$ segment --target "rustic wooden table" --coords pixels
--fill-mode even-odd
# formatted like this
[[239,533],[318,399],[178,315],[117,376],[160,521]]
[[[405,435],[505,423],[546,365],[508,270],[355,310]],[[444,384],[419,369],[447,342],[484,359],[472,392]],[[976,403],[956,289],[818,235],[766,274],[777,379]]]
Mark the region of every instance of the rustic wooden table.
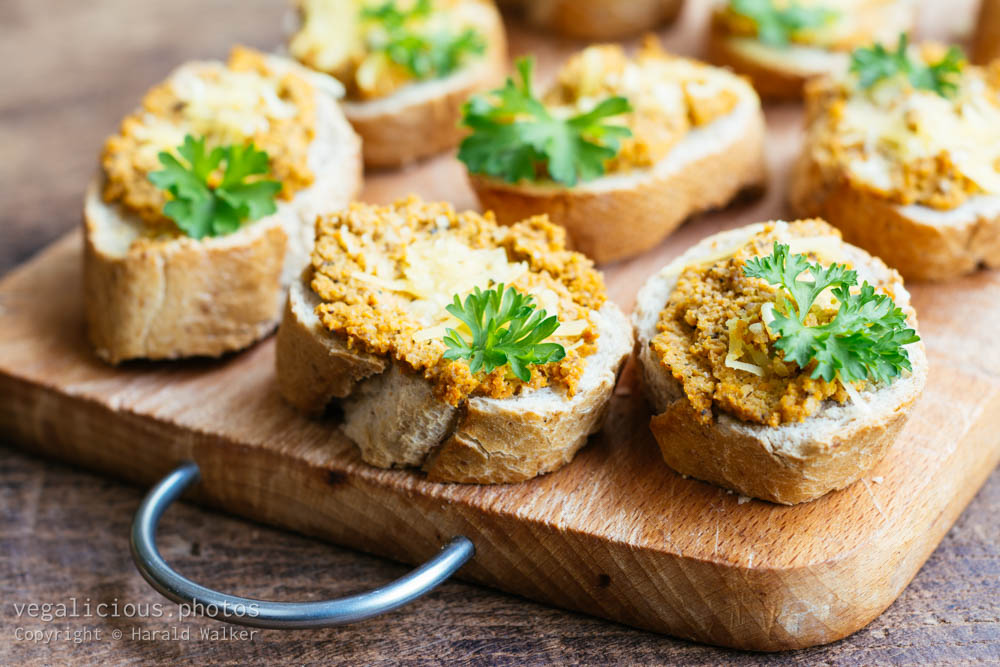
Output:
[[[169,663],[382,662],[640,663],[747,664],[764,661],[851,664],[1000,663],[1000,546],[996,518],[1000,512],[1000,471],[995,472],[903,595],[871,626],[834,645],[778,656],[743,654],[676,641],[460,583],[449,583],[405,610],[357,626],[308,632],[249,631],[220,635],[227,626],[198,619],[184,619],[140,578],[128,558],[127,531],[142,491],[0,447],[0,596],[4,620],[0,634],[0,664],[124,663],[156,661]],[[0,215],[0,275],[78,222],[79,198],[103,139],[146,88],[177,63],[192,57],[222,56],[234,41],[269,49],[281,42],[284,0],[173,0],[167,4],[114,0],[71,3],[55,0],[4,0],[0,5],[0,147],[0,180],[5,204]],[[382,583],[405,571],[402,566],[180,504],[165,518],[161,546],[180,570],[199,581],[234,593],[283,599],[335,596]]]

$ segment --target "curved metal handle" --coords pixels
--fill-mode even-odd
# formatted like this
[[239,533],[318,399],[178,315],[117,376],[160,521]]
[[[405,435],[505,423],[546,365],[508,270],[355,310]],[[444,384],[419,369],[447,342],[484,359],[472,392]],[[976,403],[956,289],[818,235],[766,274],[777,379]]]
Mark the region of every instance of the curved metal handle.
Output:
[[201,478],[197,464],[187,461],[155,485],[144,498],[133,520],[130,542],[132,557],[143,577],[160,593],[175,602],[191,605],[192,612],[233,623],[264,628],[295,629],[332,626],[355,622],[393,610],[429,592],[453,574],[475,554],[475,548],[471,541],[462,536],[455,537],[433,558],[408,574],[381,588],[339,599],[310,602],[277,602],[232,596],[202,586],[180,575],[167,564],[157,549],[155,539],[158,522],[168,507],[189,486]]

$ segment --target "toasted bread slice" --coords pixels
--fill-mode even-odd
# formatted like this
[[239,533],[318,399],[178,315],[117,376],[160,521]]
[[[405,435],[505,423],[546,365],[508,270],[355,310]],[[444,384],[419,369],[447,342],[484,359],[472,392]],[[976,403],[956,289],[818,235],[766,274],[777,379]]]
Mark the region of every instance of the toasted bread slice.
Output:
[[898,33],[912,30],[915,22],[914,3],[905,0],[898,2],[875,2],[868,8],[863,7],[850,9],[852,19],[858,22],[858,34],[846,39],[844,44],[837,48],[794,43],[779,47],[765,44],[750,36],[733,35],[728,30],[718,11],[713,15],[706,39],[708,59],[714,64],[731,68],[734,72],[747,76],[763,99],[776,101],[802,99],[807,82],[819,76],[847,70],[850,59],[850,45],[863,46],[874,39],[894,43]]
[[601,428],[619,371],[633,345],[630,325],[618,307],[609,302],[599,313],[599,351],[590,357],[577,394],[570,398],[549,387],[506,399],[474,397],[458,409],[436,399],[425,379],[402,370],[400,364],[348,349],[344,340],[325,329],[314,312],[316,298],[306,281],[294,282],[277,336],[276,361],[280,392],[292,404],[309,413],[320,414],[337,398],[344,414],[343,432],[357,444],[366,463],[380,467],[420,467],[432,481],[490,484],[522,481],[564,466],[585,443],[588,436]]
[[793,169],[789,194],[790,206],[796,216],[824,218],[840,229],[847,240],[871,252],[899,271],[907,280],[942,281],[955,278],[984,267],[991,268],[1000,267],[1000,195],[977,195],[951,210],[940,210],[918,204],[900,205],[856,185],[849,178],[825,176],[811,152],[805,151]]
[[522,0],[507,0],[505,4],[519,8],[528,22],[535,26],[575,38],[589,40],[615,40],[637,35],[642,32],[654,30],[675,20],[682,9],[683,0],[632,0],[625,2],[618,0],[536,0],[529,2]]
[[466,396],[456,404],[442,400],[433,389],[432,382],[390,354],[374,354],[325,327],[316,308],[322,303],[313,288],[315,273],[311,266],[292,286],[277,337],[276,362],[279,390],[288,402],[309,414],[320,414],[334,402],[343,412],[343,432],[358,445],[363,461],[379,467],[421,467],[431,480],[482,484],[517,482],[557,469],[569,462],[590,435],[601,428],[618,374],[633,345],[631,327],[621,310],[610,301],[590,313],[597,333],[596,350],[588,356],[581,376],[572,395],[559,386],[525,387],[515,395],[499,398],[481,395]]
[[[407,84],[388,96],[367,100],[346,100],[341,104],[345,114],[362,140],[364,162],[367,167],[398,167],[439,153],[457,146],[465,132],[459,126],[462,104],[474,93],[492,88],[502,82],[507,67],[507,43],[502,18],[492,1],[480,0],[469,8],[475,23],[481,30],[486,43],[485,53],[471,61],[468,65],[446,77]],[[310,66],[318,66],[317,62],[305,62]]]
[[83,210],[85,311],[89,338],[99,357],[113,364],[134,358],[165,359],[194,356],[216,356],[246,347],[271,332],[279,319],[287,286],[306,264],[312,246],[313,222],[318,212],[345,205],[360,189],[362,175],[360,142],[331,95],[317,91],[316,135],[309,149],[309,164],[316,180],[289,201],[277,200],[277,213],[253,222],[228,235],[198,240],[183,236],[162,240],[141,240],[144,222],[118,204],[103,201],[101,176],[88,186]]
[[[636,355],[641,368],[645,392],[656,413],[649,424],[667,464],[680,473],[734,490],[743,495],[783,504],[803,503],[844,487],[861,478],[881,460],[905,422],[926,381],[927,361],[922,342],[907,345],[913,370],[889,385],[859,392],[857,397],[844,405],[828,399],[801,422],[787,422],[774,426],[741,420],[718,409],[709,425],[698,420],[681,384],[661,362],[649,343],[657,334],[658,321],[684,267],[725,258],[765,227],[762,223],[712,235],[697,244],[646,282],[639,292],[632,318],[636,329]],[[916,327],[916,317],[899,275],[880,260],[832,235],[826,249],[858,271],[859,279],[890,286],[897,305],[907,313],[909,326]]]
[[470,174],[470,180],[483,208],[494,212],[502,223],[507,224],[543,212],[568,231],[572,247],[602,264],[636,255],[655,246],[693,214],[726,205],[742,190],[763,188],[767,177],[764,156],[765,125],[759,99],[748,83],[721,71],[729,79],[740,100],[730,112],[690,131],[660,160],[651,167],[607,175],[569,187],[553,183],[508,183],[484,175]]
[[[989,70],[968,66],[964,68],[955,102],[929,91],[885,89],[894,95],[883,102],[854,87],[850,80],[827,77],[812,82],[807,88],[807,131],[803,149],[790,177],[789,204],[795,216],[824,218],[841,230],[846,240],[871,252],[899,271],[908,280],[939,281],[951,279],[984,267],[1000,267],[1000,202],[996,145],[989,133],[996,136],[997,118],[991,99],[997,87]],[[914,140],[928,145],[922,152],[894,151],[884,156],[873,138],[855,148],[855,128],[892,135],[884,145],[910,146]],[[978,104],[984,111],[969,115],[965,108]],[[929,107],[939,115],[932,120],[926,114]],[[908,94],[905,106],[894,96]]]

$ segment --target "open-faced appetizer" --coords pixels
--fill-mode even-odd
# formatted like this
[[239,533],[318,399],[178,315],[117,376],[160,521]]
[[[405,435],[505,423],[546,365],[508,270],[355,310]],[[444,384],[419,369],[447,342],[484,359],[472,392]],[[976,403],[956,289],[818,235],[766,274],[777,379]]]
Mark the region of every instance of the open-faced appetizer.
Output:
[[760,187],[766,178],[763,154],[764,120],[757,95],[746,81],[724,70],[668,54],[650,37],[633,59],[617,44],[590,47],[570,58],[547,93],[537,98],[532,88],[530,60],[518,62],[520,81],[508,80],[504,88],[471,99],[464,109],[463,122],[473,132],[462,142],[459,153],[482,205],[505,225],[542,212],[567,229],[573,247],[601,263],[632,256],[654,246],[692,214],[728,203],[740,190]]
[[647,281],[638,294],[634,317],[638,356],[647,395],[656,412],[650,425],[666,463],[679,472],[753,497],[787,505],[807,501],[856,481],[880,461],[902,427],[925,383],[928,362],[916,332],[916,317],[899,274],[860,249],[843,242],[835,229],[819,220],[757,224],[718,234],[703,240]]
[[766,99],[796,99],[802,97],[805,83],[816,76],[845,70],[851,49],[875,42],[894,43],[900,33],[912,29],[915,19],[915,3],[911,0],[721,0],[714,11],[709,30],[708,45],[709,58],[713,63],[730,67],[735,71],[750,77],[759,94]]
[[338,78],[345,87],[344,113],[362,138],[366,166],[398,166],[455,147],[464,133],[458,126],[461,105],[472,93],[490,88],[501,81],[506,65],[506,43],[502,21],[491,0],[296,0],[301,24],[289,42],[289,52],[305,65]]
[[449,205],[409,199],[387,207],[353,204],[349,209],[319,218],[312,264],[293,286],[277,339],[277,372],[280,391],[290,403],[309,413],[319,413],[336,400],[343,411],[343,431],[359,446],[363,460],[378,467],[422,467],[432,480],[477,483],[516,482],[556,469],[570,461],[589,435],[601,427],[618,372],[632,347],[632,328],[618,307],[606,299],[603,278],[583,255],[564,249],[564,232],[540,216],[506,228],[475,212],[456,213]]
[[1000,58],[1000,0],[981,0],[978,20],[974,37],[972,54],[975,62],[982,64],[988,64],[994,60]]
[[530,24],[574,38],[593,40],[617,40],[651,30],[671,22],[677,17],[683,5],[683,0],[501,0],[501,5],[513,7],[519,10]]
[[958,49],[934,45],[908,47],[904,35],[894,50],[878,46],[856,50],[850,75],[814,82],[808,92],[806,145],[792,177],[790,197],[796,216],[821,216],[840,229],[847,240],[877,255],[908,279],[939,280],[957,276],[983,266],[1000,266],[1000,64],[987,69],[967,65]]
[[336,105],[339,83],[287,61],[237,46],[227,62],[194,62],[184,65],[147,93],[140,108],[123,120],[119,132],[106,140],[99,175],[88,188],[84,206],[84,267],[85,309],[90,340],[100,357],[113,363],[135,358],[162,359],[189,356],[215,356],[245,347],[272,331],[280,316],[285,287],[308,261],[316,212],[344,205],[357,193],[361,179],[360,142]]

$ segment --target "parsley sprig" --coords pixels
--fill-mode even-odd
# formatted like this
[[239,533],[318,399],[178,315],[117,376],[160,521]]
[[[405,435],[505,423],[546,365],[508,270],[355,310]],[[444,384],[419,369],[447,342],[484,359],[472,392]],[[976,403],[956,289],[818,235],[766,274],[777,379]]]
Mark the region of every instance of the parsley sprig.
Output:
[[957,79],[965,64],[964,54],[958,47],[952,46],[937,63],[929,64],[911,58],[909,54],[908,35],[902,32],[899,37],[896,51],[889,51],[881,44],[856,49],[851,56],[850,71],[858,75],[861,88],[868,89],[881,81],[901,75],[905,76],[914,88],[932,91],[947,99],[958,91]]
[[[843,265],[833,264],[826,268],[819,264],[811,264],[805,256],[800,254],[789,255],[789,246],[775,242],[771,256],[748,259],[744,267],[745,276],[766,280],[769,284],[782,287],[773,320],[768,326],[779,334],[774,346],[784,352],[785,359],[796,362],[803,370],[812,360],[817,361],[811,377],[831,381],[838,376],[846,383],[871,379],[878,382],[890,382],[904,370],[912,370],[907,350],[903,346],[920,340],[915,331],[907,327],[905,313],[886,295],[876,293],[874,287],[865,282],[858,293],[852,293],[850,288],[858,284],[857,273]],[[836,316],[828,323],[817,326],[806,326],[805,319],[817,297],[828,287],[840,304]],[[799,276],[807,270],[814,280],[800,280]]]
[[531,373],[527,366],[533,364],[544,364],[559,361],[565,357],[565,349],[559,344],[542,342],[559,327],[556,315],[548,316],[545,310],[537,310],[532,298],[500,283],[496,288],[483,291],[477,288],[465,298],[464,304],[457,294],[446,310],[467,325],[472,335],[471,342],[454,329],[448,329],[444,341],[449,349],[442,355],[449,360],[468,359],[472,373],[484,370],[487,374],[507,363],[516,377],[525,382],[529,381]]
[[547,177],[568,186],[574,186],[579,180],[591,180],[604,174],[606,161],[617,155],[621,139],[631,137],[631,131],[623,125],[603,122],[610,118],[633,110],[627,99],[620,96],[609,97],[587,112],[565,119],[555,118],[532,92],[533,59],[524,58],[515,63],[521,82],[508,78],[504,87],[483,95],[474,96],[464,105],[462,123],[473,131],[461,142],[458,157],[472,173],[484,174],[513,183],[523,180],[534,181]]
[[362,8],[361,13],[362,18],[380,23],[389,31],[403,29],[410,20],[423,19],[429,17],[432,11],[432,5],[431,0],[417,0],[410,9],[400,9],[394,0],[387,0],[384,4]]
[[839,16],[839,12],[825,7],[812,7],[799,5],[793,2],[784,7],[776,7],[773,0],[731,0],[730,5],[731,11],[750,20],[756,25],[758,41],[771,46],[782,47],[787,46],[795,34],[804,30],[821,27],[833,21]]
[[[163,214],[174,221],[185,234],[196,239],[227,234],[236,231],[244,221],[258,219],[276,212],[275,197],[281,188],[281,182],[251,178],[268,173],[268,156],[266,152],[257,150],[253,144],[217,147],[207,152],[204,138],[197,139],[187,134],[183,144],[176,149],[183,161],[166,151],[158,153],[163,170],[149,173],[148,178],[153,184],[169,193],[172,198],[164,205]],[[217,185],[212,185],[211,180],[224,161],[225,167]]]
[[391,0],[381,5],[362,9],[362,19],[379,23],[385,31],[385,35],[370,45],[373,50],[385,52],[389,59],[405,68],[419,80],[447,76],[460,68],[469,55],[485,53],[486,43],[481,34],[470,27],[460,32],[445,30],[426,32],[414,28],[414,24],[430,17],[433,11],[431,0],[419,0],[409,9],[400,9],[395,0]]

